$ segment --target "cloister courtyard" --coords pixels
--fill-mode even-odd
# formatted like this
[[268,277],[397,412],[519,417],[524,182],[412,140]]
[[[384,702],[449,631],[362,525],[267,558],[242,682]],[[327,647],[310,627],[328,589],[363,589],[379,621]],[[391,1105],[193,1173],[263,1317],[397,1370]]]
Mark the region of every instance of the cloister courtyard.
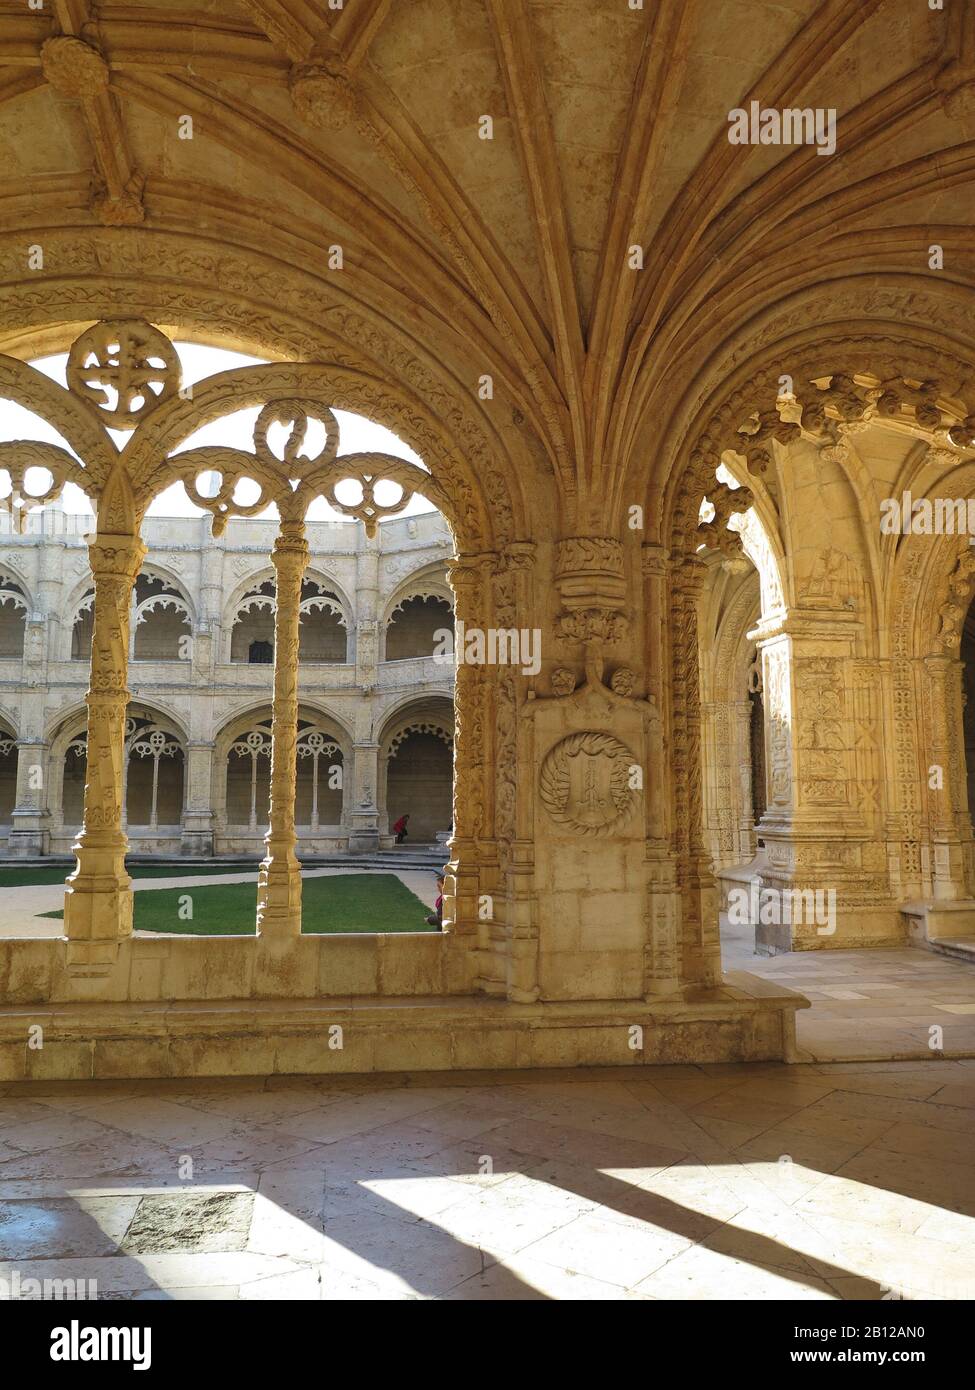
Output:
[[[975,300],[975,0],[0,0],[0,1301],[42,1305],[23,1342],[42,1361],[139,1362],[132,1338],[162,1328],[154,1369],[171,1379],[198,1324],[149,1304],[226,1302],[223,1347],[242,1357],[254,1334],[231,1305],[317,1301],[758,1302],[743,1371],[792,1365],[773,1340],[843,1336],[842,1361],[909,1359],[857,1339],[906,1332],[919,1365],[975,1285]],[[668,1311],[650,1333],[719,1356],[724,1322],[688,1339]]]

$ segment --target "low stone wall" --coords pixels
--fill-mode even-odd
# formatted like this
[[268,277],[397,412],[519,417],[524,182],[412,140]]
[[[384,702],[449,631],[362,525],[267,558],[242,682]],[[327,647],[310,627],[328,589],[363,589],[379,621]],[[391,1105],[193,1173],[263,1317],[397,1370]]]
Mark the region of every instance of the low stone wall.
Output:
[[[8,1006],[0,1010],[0,1081],[391,1072],[395,1071],[673,1064],[691,1062],[795,1060],[795,1011],[808,1001],[745,974],[731,973],[721,987],[684,1000],[519,1005],[478,998],[351,999],[337,998],[146,1004],[97,1002],[56,1006]],[[27,1042],[41,1028],[41,1047]]]

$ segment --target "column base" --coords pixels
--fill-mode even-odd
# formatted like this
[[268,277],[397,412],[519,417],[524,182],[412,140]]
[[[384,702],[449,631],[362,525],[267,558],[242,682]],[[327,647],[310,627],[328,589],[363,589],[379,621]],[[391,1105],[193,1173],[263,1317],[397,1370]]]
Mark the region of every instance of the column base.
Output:
[[380,847],[380,838],[377,826],[354,826],[349,833],[348,844],[348,853],[353,854],[377,852]]
[[214,853],[214,837],[212,831],[200,830],[184,828],[181,835],[180,848],[181,856],[192,858],[212,858]]
[[283,863],[276,857],[266,859],[260,864],[257,894],[257,932],[260,937],[291,938],[301,936],[301,877],[300,864],[291,852]]
[[47,856],[49,849],[49,836],[47,831],[31,829],[12,829],[9,834],[7,845],[7,857],[14,859],[33,859]]

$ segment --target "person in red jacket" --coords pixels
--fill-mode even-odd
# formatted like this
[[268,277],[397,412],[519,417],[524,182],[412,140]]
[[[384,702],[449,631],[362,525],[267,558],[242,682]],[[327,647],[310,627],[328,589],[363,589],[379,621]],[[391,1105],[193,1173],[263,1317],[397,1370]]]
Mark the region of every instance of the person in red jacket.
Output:
[[401,844],[406,839],[408,832],[407,828],[409,819],[409,814],[403,814],[395,823],[393,827],[393,831],[395,835],[397,844]]

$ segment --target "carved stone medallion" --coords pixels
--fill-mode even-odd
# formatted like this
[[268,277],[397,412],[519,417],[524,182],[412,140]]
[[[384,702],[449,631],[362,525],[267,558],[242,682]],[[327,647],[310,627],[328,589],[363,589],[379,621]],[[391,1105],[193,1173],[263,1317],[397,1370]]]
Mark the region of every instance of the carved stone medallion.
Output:
[[543,763],[540,776],[540,798],[552,819],[583,834],[607,835],[624,823],[632,813],[637,798],[630,784],[631,770],[637,761],[632,753],[619,739],[601,732],[588,731],[570,735],[550,750]]

